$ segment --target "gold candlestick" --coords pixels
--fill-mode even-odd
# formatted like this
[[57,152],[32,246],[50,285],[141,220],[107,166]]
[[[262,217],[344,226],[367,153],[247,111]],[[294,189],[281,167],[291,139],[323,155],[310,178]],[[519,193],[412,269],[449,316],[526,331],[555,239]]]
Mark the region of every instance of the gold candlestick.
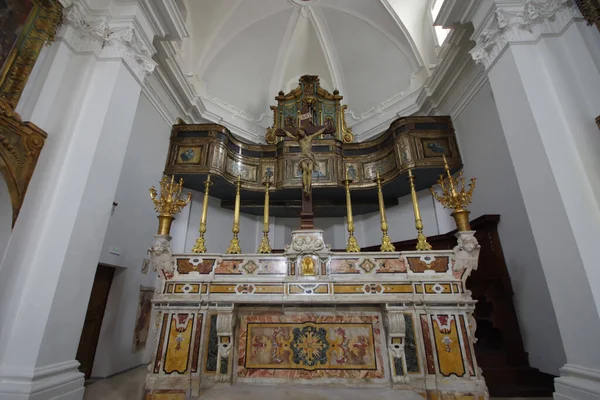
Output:
[[192,194],[188,192],[187,198],[181,198],[183,179],[176,183],[173,175],[169,181],[169,178],[164,175],[160,182],[160,197],[157,197],[158,195],[154,185],[149,189],[150,197],[154,204],[155,211],[159,213],[158,217],[159,221],[158,235],[169,236],[172,222],[175,218],[174,215],[178,213],[190,202]]
[[232,230],[233,234],[233,238],[231,239],[230,244],[227,250],[227,254],[240,254],[242,251],[239,245],[239,241],[238,237],[239,231],[239,224],[240,202],[240,189],[241,185],[240,176],[238,176],[236,191],[233,226]]
[[258,253],[264,254],[271,253],[272,249],[269,242],[269,190],[270,184],[268,176],[267,181],[263,183],[265,186],[264,216],[263,219],[263,236],[262,240],[258,249]]
[[341,183],[344,183],[346,191],[346,204],[347,208],[348,230],[349,236],[348,243],[346,249],[347,252],[360,252],[360,248],[354,235],[354,229],[352,208],[350,190],[349,186],[352,181],[348,178],[348,174],[346,170],[346,179]]
[[378,199],[380,212],[380,216],[381,228],[383,235],[382,240],[382,244],[380,250],[383,252],[391,252],[396,250],[392,243],[387,233],[388,231],[388,227],[386,219],[383,195],[381,187],[381,182],[384,180],[380,178],[379,172],[377,172],[377,177],[375,181],[377,183],[378,195]]
[[205,188],[203,205],[200,226],[199,231],[200,235],[191,251],[194,253],[206,253],[207,249],[205,245],[205,240],[204,235],[206,231],[206,227],[207,213],[209,193],[209,188],[212,183],[210,180],[210,173],[205,182]]
[[[469,187],[467,192],[462,170],[457,178],[452,177],[450,170],[444,155],[443,157],[445,170],[447,178],[441,175],[437,183],[442,189],[442,194],[441,196],[436,193],[433,187],[430,190],[435,199],[442,204],[444,208],[453,209],[452,215],[459,231],[470,231],[469,215],[470,211],[466,210],[466,206],[471,203],[476,181],[476,178],[472,178]],[[460,183],[461,188],[457,189]]]
[[408,179],[410,184],[414,215],[415,217],[415,226],[418,233],[416,250],[420,251],[424,251],[431,250],[432,246],[428,243],[426,237],[423,233],[423,226],[420,214],[419,206],[414,183],[415,179],[412,173],[412,169],[408,169]]

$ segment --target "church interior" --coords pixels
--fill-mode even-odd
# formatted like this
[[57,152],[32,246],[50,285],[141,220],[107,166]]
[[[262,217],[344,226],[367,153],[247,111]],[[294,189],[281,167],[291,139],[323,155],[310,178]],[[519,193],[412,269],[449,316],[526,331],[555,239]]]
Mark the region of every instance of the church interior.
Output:
[[0,3],[0,400],[102,399],[179,400],[204,399],[366,399],[486,400],[491,398],[577,400],[600,399],[600,272],[596,253],[600,222],[600,0],[7,0]]

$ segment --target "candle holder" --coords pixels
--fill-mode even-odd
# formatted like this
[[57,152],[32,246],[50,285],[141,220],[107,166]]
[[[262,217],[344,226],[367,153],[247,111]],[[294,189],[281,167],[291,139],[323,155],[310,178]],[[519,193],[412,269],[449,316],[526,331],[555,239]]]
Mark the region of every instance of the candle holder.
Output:
[[383,195],[381,186],[382,178],[381,179],[378,171],[377,173],[375,181],[377,183],[378,197],[380,216],[381,228],[383,236],[382,237],[382,244],[380,248],[381,252],[392,252],[396,250],[390,239],[387,233],[388,231],[388,225],[386,219],[385,209],[384,204]]
[[416,250],[421,251],[427,251],[432,249],[432,247],[427,241],[426,237],[423,233],[423,224],[421,219],[419,206],[414,183],[415,179],[412,173],[412,169],[408,169],[408,178],[411,190],[411,196],[413,205],[413,209],[415,218],[415,227],[418,233],[417,240]]
[[[459,174],[458,178],[454,178],[451,174],[446,158],[443,156],[445,170],[447,177],[441,175],[437,183],[442,189],[441,196],[436,193],[433,186],[430,190],[435,199],[441,203],[444,208],[454,210],[451,214],[455,221],[458,231],[470,231],[469,215],[470,211],[466,210],[466,206],[471,203],[476,182],[476,178],[472,178],[469,185],[469,190],[466,190],[465,179],[462,170]],[[460,189],[457,188],[461,185]]]
[[267,175],[267,181],[263,183],[265,186],[265,198],[264,202],[263,225],[263,237],[257,252],[260,254],[267,254],[272,252],[271,246],[269,242],[269,192],[270,185],[269,178]]
[[181,198],[183,179],[176,183],[172,175],[170,181],[167,176],[163,176],[160,182],[160,195],[159,197],[157,191],[153,185],[149,190],[150,197],[154,204],[155,211],[160,214],[157,217],[159,221],[158,235],[165,236],[169,236],[172,222],[175,214],[179,213],[184,207],[190,203],[192,194],[188,192],[187,198]]
[[346,193],[347,216],[348,224],[348,231],[349,235],[348,242],[346,249],[347,252],[360,252],[360,248],[354,235],[354,229],[351,199],[349,184],[353,182],[348,177],[347,171],[346,173],[346,179],[341,182],[345,185]]
[[203,205],[200,225],[199,232],[199,236],[195,244],[192,249],[192,253],[206,253],[207,249],[205,244],[205,240],[204,236],[206,232],[207,211],[208,205],[209,193],[209,189],[212,184],[210,180],[210,173],[205,182],[205,188]]
[[226,252],[228,254],[240,254],[242,251],[239,244],[238,233],[239,235],[239,225],[240,203],[240,192],[241,184],[240,177],[238,176],[235,201],[234,216],[233,226],[232,230],[233,236],[230,242],[230,244]]

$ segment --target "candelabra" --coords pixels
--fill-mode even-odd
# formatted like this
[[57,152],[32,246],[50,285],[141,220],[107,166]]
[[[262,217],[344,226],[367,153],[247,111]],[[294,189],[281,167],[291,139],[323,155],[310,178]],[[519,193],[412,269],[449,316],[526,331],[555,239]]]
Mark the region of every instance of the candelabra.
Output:
[[421,219],[417,196],[414,183],[415,179],[412,173],[412,169],[408,169],[408,179],[410,184],[414,215],[415,217],[415,227],[418,233],[417,240],[416,250],[420,251],[424,251],[431,250],[432,246],[428,243],[426,237],[423,233],[423,224]]
[[346,202],[347,210],[348,230],[349,236],[348,243],[346,249],[347,252],[360,252],[360,248],[354,235],[354,229],[351,199],[349,184],[353,181],[348,178],[347,170],[346,172],[346,179],[341,183],[344,183],[346,191]]
[[267,181],[263,183],[265,186],[264,214],[263,217],[263,236],[262,240],[258,249],[258,253],[264,254],[271,253],[272,249],[269,240],[269,189],[270,185],[269,178],[267,175]]
[[240,177],[238,176],[235,201],[234,214],[233,229],[232,227],[233,236],[230,242],[230,244],[227,250],[227,254],[240,254],[242,251],[239,244],[238,233],[239,235],[239,225],[240,203],[240,190],[241,184]]
[[[451,174],[450,169],[447,163],[445,156],[443,156],[445,170],[447,177],[441,175],[437,183],[442,189],[442,194],[441,196],[436,193],[433,187],[430,189],[432,194],[445,208],[454,210],[451,214],[455,221],[458,231],[470,231],[469,215],[470,211],[466,210],[466,206],[472,202],[472,195],[475,188],[476,178],[472,178],[469,187],[469,191],[466,190],[465,179],[462,170],[459,174],[458,178],[454,178]],[[459,183],[461,187],[458,189]]]
[[180,212],[191,200],[191,192],[188,192],[187,198],[181,198],[183,179],[180,179],[178,183],[176,183],[173,175],[170,180],[166,175],[160,180],[160,195],[159,197],[154,185],[149,189],[150,197],[154,204],[155,211],[160,214],[158,216],[159,222],[158,235],[165,236],[169,236],[172,222],[175,218],[174,215]]
[[388,231],[388,227],[386,219],[384,203],[382,190],[381,186],[382,178],[381,179],[378,171],[375,181],[377,184],[378,194],[378,198],[380,214],[381,229],[383,234],[382,240],[382,244],[380,250],[383,252],[391,252],[396,250],[392,243],[387,233]]
[[205,253],[207,250],[204,236],[206,232],[206,226],[208,203],[209,193],[209,189],[212,184],[210,180],[210,173],[205,182],[205,188],[203,205],[200,225],[199,232],[199,236],[195,244],[192,249],[192,253]]

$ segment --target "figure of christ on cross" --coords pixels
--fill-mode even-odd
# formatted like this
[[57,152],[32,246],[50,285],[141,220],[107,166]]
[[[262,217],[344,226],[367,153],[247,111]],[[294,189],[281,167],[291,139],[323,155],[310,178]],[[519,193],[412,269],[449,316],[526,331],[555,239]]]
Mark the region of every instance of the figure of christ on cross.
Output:
[[336,130],[334,126],[328,125],[318,126],[313,124],[312,119],[312,110],[310,106],[306,105],[302,109],[299,117],[300,123],[300,127],[287,127],[280,129],[275,133],[279,136],[286,136],[295,141],[297,141],[300,147],[301,153],[299,166],[302,172],[302,184],[303,188],[302,205],[302,221],[301,225],[303,229],[312,229],[312,174],[316,165],[315,155],[312,151],[312,139],[322,134],[334,134]]

